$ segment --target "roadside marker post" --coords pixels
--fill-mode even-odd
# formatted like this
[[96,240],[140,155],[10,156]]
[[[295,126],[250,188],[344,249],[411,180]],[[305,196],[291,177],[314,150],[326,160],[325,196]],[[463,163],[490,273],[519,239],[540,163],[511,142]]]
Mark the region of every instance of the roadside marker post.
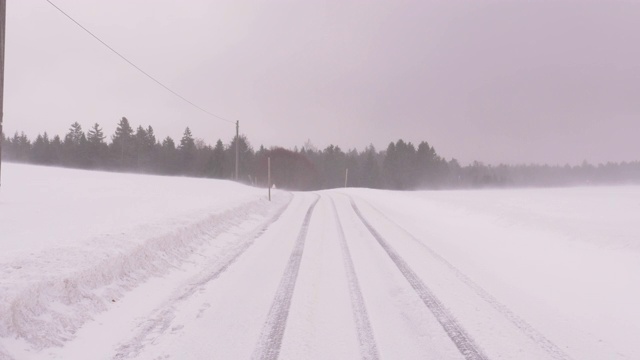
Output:
[[271,201],[271,161],[269,156],[268,158],[268,196],[268,200]]
[[348,170],[350,169],[346,168],[345,175],[345,182],[344,187],[347,188],[348,182]]
[[236,128],[235,149],[235,180],[238,181],[239,179],[239,173],[238,169],[239,159],[239,120],[237,120],[236,123]]

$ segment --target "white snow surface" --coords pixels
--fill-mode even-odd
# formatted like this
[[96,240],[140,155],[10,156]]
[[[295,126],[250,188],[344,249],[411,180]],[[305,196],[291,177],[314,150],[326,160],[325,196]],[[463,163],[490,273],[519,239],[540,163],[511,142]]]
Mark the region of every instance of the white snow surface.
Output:
[[397,192],[365,189],[340,189],[310,193],[273,192],[273,202],[266,201],[266,191],[226,181],[84,171],[4,163],[0,203],[0,359],[541,359],[640,359],[640,190],[639,186],[535,189]]

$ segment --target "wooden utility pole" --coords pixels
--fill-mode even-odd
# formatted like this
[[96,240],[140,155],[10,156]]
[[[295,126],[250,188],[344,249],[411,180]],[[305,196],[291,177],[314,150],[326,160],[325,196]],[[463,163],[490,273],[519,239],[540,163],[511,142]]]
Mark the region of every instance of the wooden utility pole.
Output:
[[347,167],[345,174],[345,183],[344,187],[346,188],[348,184],[348,169]]
[[268,198],[270,202],[271,200],[271,164],[270,157],[268,157],[268,194]]
[[236,140],[235,159],[235,180],[238,181],[239,177],[238,167],[239,161],[239,120],[237,120],[236,123]]
[[[3,134],[3,109],[4,87],[4,75],[5,41],[5,33],[6,11],[6,0],[0,0],[0,134]],[[1,185],[1,169],[2,147],[2,142],[0,139],[0,187]]]

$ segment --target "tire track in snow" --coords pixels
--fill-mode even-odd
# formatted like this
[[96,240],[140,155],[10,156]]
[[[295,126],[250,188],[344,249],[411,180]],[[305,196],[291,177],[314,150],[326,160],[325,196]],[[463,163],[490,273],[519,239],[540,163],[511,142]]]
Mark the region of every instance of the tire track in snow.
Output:
[[525,320],[514,313],[505,305],[444,258],[423,242],[372,205],[366,200],[360,199],[384,218],[399,229],[428,252],[431,256],[444,265],[462,282],[474,291],[480,297],[506,318],[521,331],[550,355],[553,359],[560,360],[571,360],[572,358],[556,345],[537,330]]
[[[117,234],[107,234],[91,236],[76,246],[62,247],[56,246],[34,251],[30,256],[23,254],[7,263],[12,271],[0,280],[12,285],[0,290],[0,337],[16,337],[25,341],[35,350],[63,346],[76,338],[76,333],[96,315],[110,310],[112,306],[108,299],[123,298],[134,289],[151,279],[162,277],[171,271],[191,263],[190,257],[212,244],[213,240],[233,229],[240,229],[246,235],[250,231],[242,230],[241,226],[251,214],[258,214],[262,222],[281,207],[285,201],[269,204],[266,200],[256,198],[227,206],[191,211],[193,218],[189,219],[189,212],[179,214],[162,222],[140,223]],[[223,251],[228,250],[231,242],[237,243],[242,236],[235,236],[216,249]]]
[[468,360],[484,360],[488,359],[479,347],[470,336],[466,332],[449,311],[422,281],[406,262],[387,242],[367,220],[363,216],[354,201],[350,199],[352,208],[365,226],[386,252],[394,263],[441,325],[446,333],[463,356]]
[[230,267],[255,241],[260,236],[274,223],[275,223],[288,208],[293,198],[292,196],[287,203],[270,218],[257,227],[237,243],[228,250],[226,256],[219,260],[205,272],[196,278],[186,288],[182,288],[180,292],[171,297],[171,298],[155,317],[147,321],[143,328],[132,340],[118,348],[114,359],[125,359],[134,357],[140,354],[148,342],[154,341],[148,338],[153,334],[161,334],[170,328],[172,322],[175,317],[176,305],[192,296],[195,293],[204,285],[216,279]]
[[318,196],[308,210],[306,214],[295,244],[277,290],[271,307],[261,333],[257,346],[253,352],[252,359],[277,359],[280,351],[295,285],[299,270],[311,216],[320,197]]
[[351,302],[359,343],[362,359],[379,359],[379,355],[374,336],[363,297],[350,252],[346,239],[343,228],[338,215],[334,200],[330,198],[336,223],[338,228],[340,246],[342,250],[343,260],[348,282]]

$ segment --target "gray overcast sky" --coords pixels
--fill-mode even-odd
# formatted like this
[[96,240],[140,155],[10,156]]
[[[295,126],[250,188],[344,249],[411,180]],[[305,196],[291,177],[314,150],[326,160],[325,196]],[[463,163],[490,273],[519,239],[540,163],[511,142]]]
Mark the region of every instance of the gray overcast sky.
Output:
[[[241,121],[241,132],[247,135],[253,146],[301,146],[308,138],[320,149],[330,144],[361,149],[371,142],[379,149],[400,138],[416,143],[426,139],[443,156],[467,163],[476,159],[488,163],[568,163],[640,160],[640,1],[412,1],[310,1],[110,0],[53,0],[59,6],[139,66],[197,104],[225,118]],[[110,137],[120,117],[125,116],[135,125],[152,125],[159,137],[180,138],[186,125],[207,142],[231,140],[235,127],[197,111],[144,77],[60,14],[44,0],[14,0],[7,3],[5,106],[5,134],[24,130],[31,138],[41,131],[63,135],[74,120],[80,122],[85,130],[98,121]]]

